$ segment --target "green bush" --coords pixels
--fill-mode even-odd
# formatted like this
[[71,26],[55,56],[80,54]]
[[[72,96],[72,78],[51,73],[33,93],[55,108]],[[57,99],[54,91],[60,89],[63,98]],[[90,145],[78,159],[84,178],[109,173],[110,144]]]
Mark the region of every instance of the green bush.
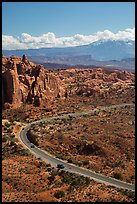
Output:
[[85,182],[88,186],[89,185],[91,181],[89,177],[85,177]]
[[7,129],[8,134],[9,133],[12,133],[12,129],[10,128],[11,129]]
[[15,135],[13,134],[12,133],[10,137],[12,138],[15,138]]
[[55,192],[54,195],[56,198],[60,198],[65,196],[65,195],[64,191],[60,190],[59,190]]
[[118,179],[122,179],[122,177],[121,173],[115,172],[113,174],[114,178]]
[[73,162],[72,158],[68,158],[68,160],[66,160],[70,163],[74,163]]
[[67,194],[70,194],[74,189],[74,187],[70,185],[67,190],[68,191]]
[[2,142],[6,142],[7,140],[7,138],[6,137],[2,137]]
[[126,189],[125,191],[125,189],[121,189],[121,193],[124,195],[125,195],[129,198],[130,198],[134,199],[135,197],[135,192],[131,191]]
[[7,122],[5,122],[5,126],[8,127],[11,125]]
[[84,165],[88,165],[89,163],[89,161],[87,160],[83,160],[82,163]]
[[55,177],[56,176],[52,175],[48,177],[49,182],[50,184],[54,181]]
[[38,124],[41,128],[43,125],[43,123],[41,122]]
[[74,187],[79,186],[80,182],[80,179],[79,178],[77,179],[78,178],[74,179],[71,183],[71,186],[76,186]]
[[32,153],[30,153],[29,150],[25,149],[21,149],[20,154],[23,156],[28,156]]

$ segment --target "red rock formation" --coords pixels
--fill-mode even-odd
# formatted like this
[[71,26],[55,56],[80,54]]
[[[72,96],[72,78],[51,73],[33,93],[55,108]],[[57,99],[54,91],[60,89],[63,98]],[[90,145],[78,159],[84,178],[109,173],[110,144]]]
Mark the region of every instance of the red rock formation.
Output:
[[60,88],[61,82],[60,84],[60,79],[46,72],[43,66],[34,64],[35,63],[29,62],[29,61],[25,55],[24,54],[22,59],[11,55],[10,59],[5,58],[7,57],[2,56],[2,66],[3,70],[2,77],[2,87],[3,105],[8,103],[13,105],[17,107],[18,106],[22,104],[20,103],[27,103],[25,102],[31,103],[37,106],[41,104],[45,104],[48,100],[52,101],[58,94],[62,96],[63,98],[65,91]]
[[[52,101],[56,98],[68,98],[73,96],[92,97],[98,98],[99,97],[107,98],[113,93],[120,89],[122,89],[135,82],[135,77],[133,73],[125,71],[115,70],[106,70],[101,68],[93,69],[73,69],[51,70],[47,70],[41,65],[37,65],[29,61],[25,55],[23,55],[22,59],[18,57],[12,56],[9,58],[2,56],[2,100],[3,106],[6,102],[6,107],[15,106],[19,106],[23,103],[30,103],[36,106],[42,105],[46,106],[47,103]],[[8,103],[12,105],[8,106]]]
[[67,96],[70,97],[75,95],[75,94],[81,97],[85,96],[88,97],[93,97],[97,98],[101,95],[103,98],[107,98],[115,92],[120,89],[130,86],[130,84],[134,83],[135,77],[133,73],[125,71],[119,70],[107,70],[100,68],[96,68],[98,69],[73,69],[61,70],[60,73],[60,78],[64,83],[66,87],[67,91]]

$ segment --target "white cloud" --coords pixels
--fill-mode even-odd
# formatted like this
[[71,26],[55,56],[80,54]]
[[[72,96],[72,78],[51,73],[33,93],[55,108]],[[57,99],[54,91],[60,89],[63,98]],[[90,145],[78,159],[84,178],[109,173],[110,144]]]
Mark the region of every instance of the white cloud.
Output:
[[27,45],[26,45],[22,43],[16,38],[12,36],[4,35],[2,35],[2,49],[10,50],[11,49],[27,49]]
[[99,40],[105,39],[103,40],[107,39],[105,40],[110,39],[114,39],[115,38],[115,34],[108,30],[106,30],[102,32],[97,32],[97,35],[96,35],[98,39]]
[[135,40],[135,28],[131,29],[132,28],[128,28],[123,31],[119,31],[116,33],[114,33],[108,30],[104,30],[103,32],[98,32],[93,35],[87,35],[75,34],[74,36],[66,37],[56,37],[54,33],[50,32],[47,33],[40,36],[31,36],[30,34],[26,33],[22,33],[21,36],[15,37],[6,35],[2,35],[2,49],[8,50],[13,49],[23,49],[49,47],[65,47],[82,45],[89,44],[96,41],[101,40],[109,40],[107,39],[116,40]]
[[124,31],[120,31],[116,34],[116,38],[119,39],[123,40],[126,39],[135,40],[135,28],[131,29],[128,28]]

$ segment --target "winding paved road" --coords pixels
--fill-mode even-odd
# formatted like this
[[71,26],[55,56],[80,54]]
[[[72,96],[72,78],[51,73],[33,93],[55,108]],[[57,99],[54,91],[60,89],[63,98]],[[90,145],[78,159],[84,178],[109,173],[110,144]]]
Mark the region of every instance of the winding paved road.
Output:
[[[32,124],[34,124],[46,121],[51,121],[55,119],[58,119],[69,118],[70,116],[75,117],[95,113],[95,111],[97,111],[97,107],[96,109],[84,112],[78,113],[73,113],[67,114],[60,116],[42,119],[31,123],[29,124],[21,130],[20,135],[21,142],[30,150],[32,154],[33,154],[37,157],[40,158],[47,163],[52,164],[50,165],[56,168],[57,164],[63,164],[65,168],[62,170],[67,171],[79,174],[90,178],[100,183],[104,183],[107,185],[113,186],[130,190],[135,191],[135,185],[131,184],[102,175],[97,173],[90,170],[85,169],[66,162],[57,158],[54,156],[45,151],[42,150],[35,146],[32,148],[31,149],[32,142],[31,144],[27,137],[27,132],[30,128]],[[134,104],[123,104],[119,105],[114,105],[107,107],[102,107],[98,108],[98,110],[103,110],[110,109],[118,107],[130,106],[134,106]]]

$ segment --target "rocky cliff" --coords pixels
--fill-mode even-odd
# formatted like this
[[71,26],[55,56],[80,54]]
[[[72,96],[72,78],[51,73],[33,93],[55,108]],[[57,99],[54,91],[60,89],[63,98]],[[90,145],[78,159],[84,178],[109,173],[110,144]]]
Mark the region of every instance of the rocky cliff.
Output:
[[16,56],[12,56],[9,58],[4,57],[6,56],[2,56],[2,104],[4,108],[13,107],[17,107],[21,105],[23,103],[30,103],[35,105],[36,106],[40,106],[41,104],[45,104],[45,106],[48,101],[53,101],[55,97],[59,96],[63,98],[65,95],[64,89],[62,89],[61,82],[61,81],[56,75],[56,78],[53,74],[46,71],[43,66],[35,64],[29,61],[25,55],[24,54],[22,58],[14,57]]

